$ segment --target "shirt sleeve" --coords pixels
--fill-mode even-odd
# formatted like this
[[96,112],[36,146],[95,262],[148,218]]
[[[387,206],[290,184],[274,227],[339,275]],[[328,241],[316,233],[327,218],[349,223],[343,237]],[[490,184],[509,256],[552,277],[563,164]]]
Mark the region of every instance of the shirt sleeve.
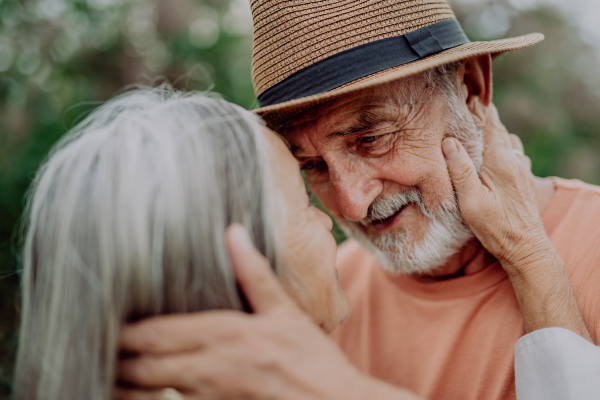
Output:
[[515,345],[515,373],[517,400],[565,400],[569,399],[586,400],[600,400],[600,347],[596,346],[569,330],[561,328],[545,328],[523,336]]

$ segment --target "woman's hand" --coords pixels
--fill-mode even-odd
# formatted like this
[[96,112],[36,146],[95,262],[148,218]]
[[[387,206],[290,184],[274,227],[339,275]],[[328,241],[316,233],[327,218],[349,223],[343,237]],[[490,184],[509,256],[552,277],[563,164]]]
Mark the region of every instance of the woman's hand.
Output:
[[484,158],[479,177],[473,163],[460,143],[455,139],[448,138],[443,141],[442,147],[458,199],[460,210],[468,225],[482,244],[493,256],[497,258],[510,276],[521,274],[531,267],[531,262],[554,257],[554,250],[544,230],[536,200],[536,188],[534,175],[530,172],[531,160],[524,155],[522,143],[516,135],[509,134],[501,123],[495,107],[491,104],[484,132],[485,144]]
[[405,400],[419,400],[410,393],[363,374],[350,364],[341,351],[293,301],[279,283],[267,261],[253,246],[244,228],[237,226],[228,229],[227,238],[231,257],[237,279],[254,311],[252,315],[234,311],[217,311],[156,317],[125,327],[121,334],[121,351],[135,353],[135,357],[119,361],[118,378],[123,385],[115,390],[115,399],[141,400],[162,399],[165,388],[174,388],[184,400],[214,399],[285,399],[298,400],[311,399],[346,400],[371,398]]
[[530,171],[531,161],[524,155],[521,141],[514,135],[510,135],[500,121],[495,107],[491,104],[484,132],[485,148],[483,164],[479,176],[472,161],[463,147],[456,139],[448,138],[443,140],[442,149],[457,196],[461,213],[478,240],[492,255],[498,259],[510,278],[524,319],[525,328],[527,332],[549,327],[562,327],[573,331],[586,339],[591,339],[576,303],[564,265],[545,232],[537,204],[535,179]]

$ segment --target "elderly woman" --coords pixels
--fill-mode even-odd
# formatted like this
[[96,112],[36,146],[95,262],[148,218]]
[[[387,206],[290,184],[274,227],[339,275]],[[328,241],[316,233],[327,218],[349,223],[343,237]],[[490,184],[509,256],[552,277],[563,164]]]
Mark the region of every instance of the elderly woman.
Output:
[[[23,313],[15,386],[15,399],[108,399],[114,396],[121,326],[152,316],[222,309],[257,311],[257,299],[246,279],[239,279],[250,303],[236,284],[226,240],[226,228],[234,223],[244,227],[253,245],[264,255],[287,292],[323,331],[328,333],[349,316],[349,300],[338,284],[335,267],[336,245],[331,233],[331,219],[311,204],[297,164],[279,136],[264,128],[253,114],[224,101],[199,94],[185,94],[163,87],[129,92],[107,103],[84,120],[55,148],[35,179],[28,205],[28,231],[24,250]],[[208,381],[176,391],[160,389],[161,381],[155,377],[155,385],[131,388],[141,377],[122,367],[119,376],[130,383],[116,393],[121,397],[154,398],[161,393],[192,398],[217,398]],[[379,394],[379,398],[415,399],[411,393],[360,375],[354,368],[342,367],[357,382],[368,382],[368,395]],[[323,341],[321,355],[344,364],[343,355]],[[245,233],[238,231],[228,236],[243,243]],[[146,339],[129,334],[129,346]],[[517,171],[525,171],[525,165],[516,165]]]
[[265,129],[254,115],[225,101],[198,94],[183,94],[166,87],[130,92],[116,98],[90,115],[58,144],[36,177],[28,207],[28,230],[24,251],[23,312],[15,391],[17,399],[107,399],[112,395],[120,325],[153,315],[221,309],[245,309],[245,299],[237,290],[225,243],[225,228],[234,222],[245,226],[257,248],[266,256],[289,291],[323,329],[329,332],[349,315],[349,300],[338,284],[335,269],[336,243],[329,231],[333,224],[328,216],[311,204],[296,162],[277,135]]

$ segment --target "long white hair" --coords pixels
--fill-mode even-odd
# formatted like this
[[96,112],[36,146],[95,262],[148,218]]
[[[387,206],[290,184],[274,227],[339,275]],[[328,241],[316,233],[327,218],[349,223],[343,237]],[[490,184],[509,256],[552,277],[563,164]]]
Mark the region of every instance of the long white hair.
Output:
[[259,119],[249,112],[223,100],[197,93],[182,93],[165,85],[154,89],[141,89],[127,92],[103,105],[74,128],[54,149],[38,172],[29,195],[22,272],[22,316],[14,395],[19,400],[110,399],[114,382],[119,328],[123,323],[158,314],[191,312],[218,308],[243,309],[243,300],[237,290],[224,239],[225,227],[234,222],[244,224],[256,246],[280,273],[280,259],[275,235],[271,180]]

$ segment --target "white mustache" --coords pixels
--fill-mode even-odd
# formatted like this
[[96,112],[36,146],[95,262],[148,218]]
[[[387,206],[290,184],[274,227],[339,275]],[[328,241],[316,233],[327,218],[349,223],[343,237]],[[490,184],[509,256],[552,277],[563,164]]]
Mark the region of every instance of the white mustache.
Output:
[[418,205],[422,210],[424,207],[423,200],[421,192],[417,188],[409,191],[397,194],[391,197],[378,199],[373,202],[369,207],[366,217],[360,220],[359,223],[364,226],[368,226],[375,221],[382,220],[390,217],[397,213],[401,209],[407,205],[412,203]]

